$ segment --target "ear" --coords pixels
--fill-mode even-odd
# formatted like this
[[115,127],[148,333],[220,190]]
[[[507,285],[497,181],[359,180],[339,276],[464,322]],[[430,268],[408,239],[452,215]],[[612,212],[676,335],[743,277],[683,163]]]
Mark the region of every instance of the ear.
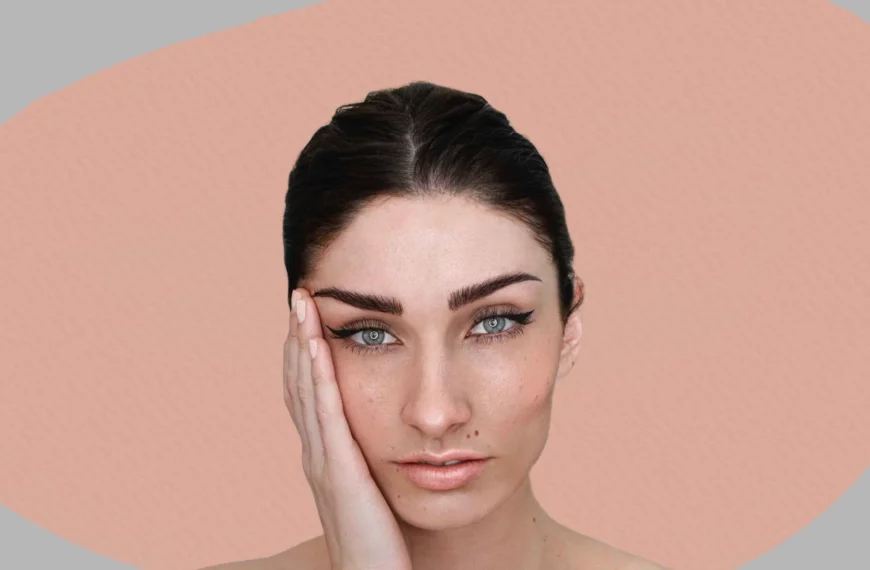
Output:
[[571,371],[577,358],[579,351],[580,341],[582,334],[582,317],[580,311],[585,292],[584,285],[582,281],[578,276],[573,276],[574,290],[574,296],[572,302],[572,306],[576,306],[574,312],[569,316],[564,329],[562,347],[560,358],[559,368],[557,374],[557,379],[563,377]]

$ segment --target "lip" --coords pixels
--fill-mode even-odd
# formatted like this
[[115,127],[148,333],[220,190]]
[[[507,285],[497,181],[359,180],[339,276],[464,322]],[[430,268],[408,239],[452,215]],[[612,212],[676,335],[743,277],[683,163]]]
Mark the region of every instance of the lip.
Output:
[[434,491],[450,491],[467,485],[481,474],[490,461],[485,458],[466,459],[461,463],[449,466],[438,466],[412,462],[399,463],[398,467],[411,482],[421,488]]
[[407,456],[398,461],[399,464],[419,464],[424,462],[433,463],[443,463],[456,460],[465,461],[474,461],[486,459],[484,455],[470,451],[454,450],[438,455],[424,453],[420,453]]

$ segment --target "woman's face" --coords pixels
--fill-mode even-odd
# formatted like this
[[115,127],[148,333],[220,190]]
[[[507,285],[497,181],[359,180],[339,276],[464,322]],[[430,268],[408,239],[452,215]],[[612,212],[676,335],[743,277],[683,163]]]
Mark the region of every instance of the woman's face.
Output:
[[[379,201],[359,214],[323,254],[310,276],[301,283],[314,297],[332,357],[348,423],[385,498],[399,517],[420,529],[456,528],[480,519],[510,497],[526,479],[547,441],[554,381],[573,360],[573,353],[565,352],[558,300],[557,272],[544,249],[534,240],[527,227],[478,203],[459,198],[391,199]],[[438,456],[450,451],[470,451],[488,458],[481,473],[470,482],[450,491],[434,490],[415,484],[397,464],[410,454],[429,453]],[[498,276],[519,273],[535,277],[511,284],[457,307],[455,293]],[[385,299],[395,312],[381,312],[372,305],[357,307],[350,296],[328,296],[338,290]],[[579,327],[578,316],[570,320],[566,335]],[[332,331],[358,331],[345,338],[336,338]]]

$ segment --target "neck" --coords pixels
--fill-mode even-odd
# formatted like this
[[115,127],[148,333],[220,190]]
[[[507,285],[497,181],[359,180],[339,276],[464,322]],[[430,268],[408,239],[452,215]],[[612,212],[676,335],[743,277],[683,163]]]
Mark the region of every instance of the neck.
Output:
[[400,525],[411,557],[414,570],[439,570],[445,568],[456,570],[532,570],[544,567],[548,535],[553,534],[558,524],[549,517],[534,496],[528,476],[512,495],[495,510],[482,519],[465,527],[439,531],[429,531],[410,526],[400,521]]

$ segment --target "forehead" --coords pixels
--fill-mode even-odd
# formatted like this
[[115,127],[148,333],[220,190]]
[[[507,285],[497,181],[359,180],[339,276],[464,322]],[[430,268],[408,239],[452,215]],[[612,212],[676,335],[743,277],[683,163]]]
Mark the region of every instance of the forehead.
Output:
[[548,281],[555,279],[555,269],[546,251],[534,238],[527,226],[481,203],[458,197],[421,198],[391,198],[374,203],[360,212],[332,243],[317,262],[307,281],[319,287],[335,286],[393,295],[411,302],[428,298],[442,305],[448,292],[498,274],[524,270]]

